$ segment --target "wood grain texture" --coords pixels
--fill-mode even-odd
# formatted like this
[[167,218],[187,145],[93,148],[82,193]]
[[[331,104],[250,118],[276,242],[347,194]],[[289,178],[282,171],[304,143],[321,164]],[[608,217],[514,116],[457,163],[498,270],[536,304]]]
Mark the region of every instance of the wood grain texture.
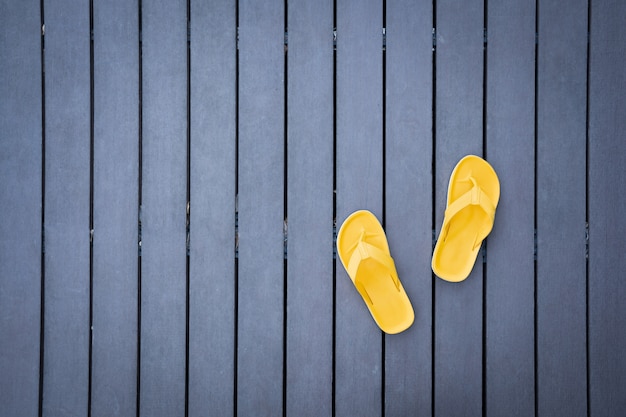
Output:
[[[462,157],[469,154],[483,155],[483,1],[473,2],[438,1],[436,13],[437,37],[436,53],[435,176],[435,231],[439,234],[446,205],[447,191],[450,175],[454,167]],[[482,324],[483,302],[483,271],[480,252],[473,269],[468,278],[460,283],[451,283],[435,278],[435,310],[434,405],[434,414],[449,416],[480,414],[482,409],[482,379],[483,333]]]
[[138,316],[137,305],[138,283],[138,224],[139,126],[139,89],[138,6],[136,1],[94,3],[94,124],[93,291],[92,392],[91,416],[119,416],[133,414],[136,409],[137,387],[137,344]]
[[142,2],[142,197],[141,220],[142,227],[141,256],[141,297],[140,414],[153,416],[182,416],[185,412],[186,308],[186,237],[187,175],[187,10],[185,1],[163,1]]
[[0,3],[0,111],[0,230],[0,336],[0,414],[8,417],[27,416],[32,417],[38,415],[39,387],[41,274],[42,162],[42,113],[40,9],[39,2],[32,1],[18,2],[5,2]]
[[535,8],[533,3],[509,1],[504,2],[490,2],[488,12],[487,80],[486,111],[487,133],[485,155],[499,177],[501,193],[493,230],[487,240],[486,287],[486,346],[486,412],[492,416],[515,415],[533,415],[535,402],[534,381],[534,181],[535,63]]
[[234,1],[215,3],[194,0],[191,4],[191,116],[190,240],[189,345],[189,416],[197,416],[209,414],[219,416],[231,414],[234,410],[235,268],[235,246],[236,94],[236,6]]
[[586,311],[585,211],[586,201],[585,182],[586,114],[587,2],[583,0],[573,3],[565,10],[559,2],[546,0],[539,2],[537,121],[537,289],[537,405],[539,414],[565,414],[573,416],[586,416],[587,404],[586,363]]
[[[272,2],[236,1],[0,1],[0,416],[228,415],[396,416],[519,415],[617,416],[626,415],[624,274],[626,145],[625,101],[626,9],[623,0],[518,2],[293,0]],[[494,226],[469,278],[458,284],[444,282],[431,274],[432,236],[442,226],[449,175],[460,158],[470,153],[484,156],[498,172],[502,190]],[[370,209],[383,223],[398,271],[416,313],[412,327],[398,335],[382,335],[333,251],[333,230],[358,209]]]
[[289,41],[288,47],[287,124],[287,217],[288,221],[287,246],[287,296],[286,409],[287,415],[310,416],[332,416],[333,339],[333,154],[333,1],[289,1],[288,17]]
[[402,334],[385,336],[385,416],[428,415],[432,408],[432,278],[430,262],[432,230],[432,4],[398,0],[398,2],[386,2],[386,40],[385,175],[385,227],[392,255],[400,278],[414,309],[415,317],[413,325]]
[[[370,211],[382,222],[382,186],[383,146],[382,113],[382,5],[379,1],[356,2],[338,1],[337,6],[336,118],[336,179],[337,185],[336,210],[337,230],[350,213],[365,208]],[[358,293],[338,258],[336,262],[335,373],[335,411],[337,416],[376,416],[382,413],[382,333],[372,318],[363,300]]]
[[623,184],[626,174],[626,122],[624,118],[626,103],[623,93],[626,89],[626,82],[624,57],[626,53],[626,3],[617,1],[591,3],[591,20],[589,76],[589,163],[588,167],[589,241],[588,303],[589,307],[589,405],[592,416],[610,416],[626,414],[626,399],[623,394],[626,390],[626,360],[623,353],[626,349],[626,337],[623,331],[626,325],[626,310],[623,303],[626,298],[626,286],[624,280],[626,265],[624,254],[626,226],[622,216],[626,211],[626,191]]
[[265,3],[242,0],[239,4],[239,88],[238,219],[239,230],[238,289],[237,412],[241,415],[275,416],[283,414],[284,296],[284,185],[284,11],[282,2]]
[[45,226],[45,278],[43,400],[43,416],[53,415],[80,416],[86,412],[88,404],[89,366],[90,220],[90,37],[89,4],[58,0],[46,3],[44,20],[46,24],[45,43]]

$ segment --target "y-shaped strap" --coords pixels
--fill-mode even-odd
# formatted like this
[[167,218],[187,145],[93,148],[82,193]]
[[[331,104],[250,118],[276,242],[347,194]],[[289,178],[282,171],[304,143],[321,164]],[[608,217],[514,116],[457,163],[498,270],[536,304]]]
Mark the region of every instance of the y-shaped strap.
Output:
[[444,219],[444,223],[442,227],[443,233],[442,238],[445,240],[451,220],[460,212],[467,207],[471,205],[480,207],[488,216],[490,220],[488,228],[480,231],[476,237],[474,244],[474,248],[488,235],[491,230],[495,216],[496,208],[489,196],[488,196],[476,182],[474,178],[470,176],[468,180],[472,182],[473,187],[450,204],[445,211]]
[[395,285],[397,290],[400,291],[400,284],[397,275],[393,259],[383,251],[376,247],[368,243],[363,240],[364,235],[362,233],[349,261],[347,270],[349,275],[353,280],[358,289],[364,291],[372,304],[371,299],[367,293],[362,282],[359,279],[359,270],[365,260],[372,259],[381,265],[387,270]]

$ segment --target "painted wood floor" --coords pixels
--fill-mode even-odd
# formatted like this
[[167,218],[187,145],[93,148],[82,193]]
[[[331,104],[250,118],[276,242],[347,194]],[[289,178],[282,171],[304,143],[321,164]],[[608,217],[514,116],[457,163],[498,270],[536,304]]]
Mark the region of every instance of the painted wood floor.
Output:
[[[626,98],[626,2],[619,0],[388,1],[314,0],[174,0],[0,0],[0,416],[418,416],[626,416]],[[449,175],[458,160],[469,153],[484,156],[498,172],[502,193],[493,228],[468,279],[453,285],[434,276],[430,266],[433,245],[442,225]],[[383,223],[398,272],[415,310],[415,323],[400,335],[385,335],[377,328],[334,252],[336,233],[346,216],[358,209],[370,209]]]

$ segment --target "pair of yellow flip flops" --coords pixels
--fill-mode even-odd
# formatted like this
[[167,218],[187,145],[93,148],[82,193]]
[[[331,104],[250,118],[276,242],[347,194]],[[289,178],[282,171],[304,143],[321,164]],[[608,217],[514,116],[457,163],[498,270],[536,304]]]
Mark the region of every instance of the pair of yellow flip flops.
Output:
[[[452,172],[448,189],[447,206],[441,231],[434,250],[432,260],[432,268],[436,275],[447,281],[458,282],[466,279],[473,267],[482,242],[491,231],[500,194],[500,184],[494,169],[481,157],[469,155],[460,160]],[[337,245],[338,253],[343,265],[378,326],[386,333],[391,334],[402,332],[412,324],[414,319],[414,311],[396,271],[395,265],[390,253],[385,233],[379,222],[370,211],[360,210],[351,214],[342,224],[337,237]]]

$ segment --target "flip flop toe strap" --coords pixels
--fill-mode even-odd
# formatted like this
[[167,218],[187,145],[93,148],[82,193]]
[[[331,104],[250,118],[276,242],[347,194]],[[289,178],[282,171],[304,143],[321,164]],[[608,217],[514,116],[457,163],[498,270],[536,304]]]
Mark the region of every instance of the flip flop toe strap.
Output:
[[489,217],[490,221],[487,228],[479,230],[474,243],[474,247],[478,244],[490,233],[495,216],[496,207],[490,198],[475,181],[471,176],[470,179],[474,185],[471,189],[462,195],[448,206],[445,212],[444,219],[444,223],[442,227],[444,241],[447,234],[450,223],[456,215],[469,206],[477,206],[481,208],[485,214]]
[[[382,250],[368,243],[361,240],[356,246],[349,260],[347,271],[349,275],[353,280],[358,289],[362,292],[361,289],[365,290],[363,284],[359,279],[359,270],[362,266],[364,260],[372,259],[384,267],[389,273],[398,291],[400,290],[400,286],[396,271],[395,264],[392,258]],[[368,293],[367,297],[370,298]]]

